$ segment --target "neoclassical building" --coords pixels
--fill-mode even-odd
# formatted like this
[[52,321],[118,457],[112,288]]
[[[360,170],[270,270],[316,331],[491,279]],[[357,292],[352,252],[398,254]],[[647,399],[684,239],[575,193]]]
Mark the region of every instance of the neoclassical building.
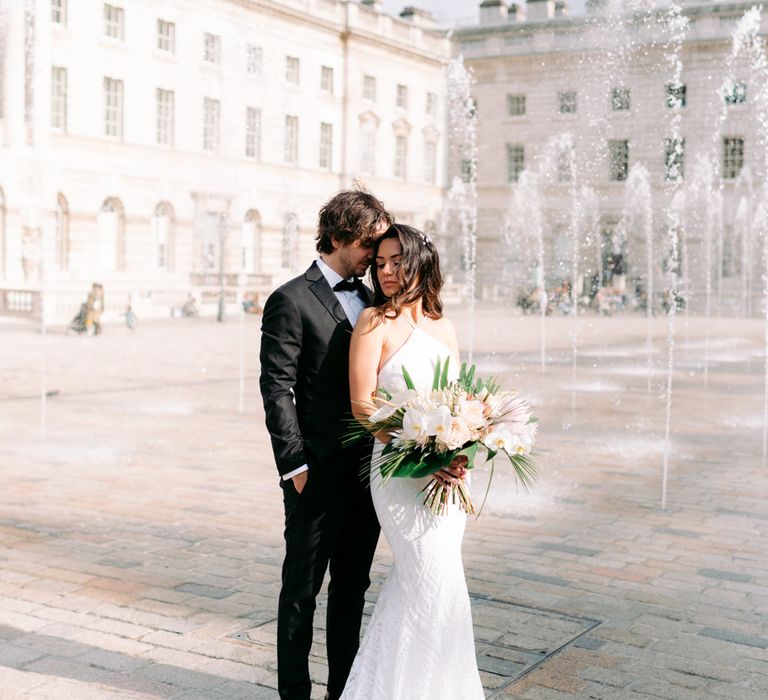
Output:
[[[607,3],[590,2],[586,16],[570,16],[565,0],[482,0],[479,23],[447,32],[416,8],[393,17],[383,12],[379,0],[20,0],[0,5],[0,234],[0,313],[37,314],[43,289],[47,318],[58,321],[71,317],[93,281],[104,285],[108,313],[118,315],[130,301],[140,316],[165,316],[193,293],[206,312],[214,309],[222,286],[230,303],[242,292],[266,292],[311,261],[317,210],[330,195],[358,180],[381,198],[400,220],[438,231],[449,260],[454,297],[462,282],[460,234],[443,215],[453,179],[472,170],[448,160],[446,62],[460,54],[474,74],[477,114],[478,292],[489,297],[572,278],[582,292],[588,284],[647,286],[647,221],[652,227],[655,295],[663,291],[672,201],[678,209],[680,266],[691,308],[701,309],[706,278],[717,295],[717,311],[756,311],[760,276],[755,217],[763,178],[756,95],[759,79],[742,60],[729,64],[733,32],[750,2],[686,2],[677,70],[662,7],[636,0],[633,14],[618,18]],[[574,270],[574,231],[579,237],[579,266]],[[733,82],[725,94],[720,90],[729,71]]]
[[166,315],[193,293],[204,307],[213,308],[222,280],[231,303],[239,291],[267,291],[311,262],[318,207],[336,191],[358,181],[380,197],[399,219],[431,228],[442,207],[444,184],[444,65],[451,55],[448,37],[423,12],[407,11],[397,18],[384,14],[377,0],[130,0],[20,0],[0,5],[0,74],[3,78],[0,117],[0,312],[34,313],[44,288],[47,319],[58,322],[72,316],[94,280],[104,285],[107,312],[117,316],[131,302],[140,316]]
[[[723,235],[712,232],[710,282],[724,312],[743,310],[745,292],[750,296],[752,312],[759,311],[760,274],[757,234],[750,227],[763,177],[756,92],[767,76],[754,75],[746,59],[733,61],[731,89],[724,94],[720,88],[727,75],[734,29],[752,2],[685,2],[682,9],[689,28],[681,32],[680,73],[676,75],[669,32],[663,31],[665,8],[635,3],[636,14],[620,20],[607,14],[608,3],[589,3],[586,16],[569,16],[565,1],[529,0],[525,5],[499,0],[483,0],[479,24],[461,28],[453,36],[455,54],[461,54],[474,73],[478,121],[478,279],[503,281],[514,287],[537,284],[526,267],[538,264],[534,241],[516,241],[533,223],[529,214],[522,231],[503,236],[509,215],[520,217],[521,198],[539,197],[547,287],[572,276],[574,212],[582,217],[596,214],[595,232],[582,231],[580,276],[600,275],[608,286],[615,271],[624,285],[646,275],[644,234],[623,214],[639,183],[631,177],[633,167],[641,163],[647,172],[657,268],[656,291],[660,294],[665,283],[662,272],[667,262],[668,212],[675,193],[682,190],[680,254],[693,308],[702,310],[706,275],[703,220],[719,214],[707,208],[718,185],[704,182],[699,158],[709,156],[715,175],[721,175]],[[766,39],[768,24],[764,17],[760,33]],[[523,173],[535,173],[535,188]],[[573,196],[585,199],[574,209]]]

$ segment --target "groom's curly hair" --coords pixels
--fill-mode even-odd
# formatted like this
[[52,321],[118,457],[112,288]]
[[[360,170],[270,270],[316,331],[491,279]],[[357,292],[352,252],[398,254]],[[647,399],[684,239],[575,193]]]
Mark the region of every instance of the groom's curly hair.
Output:
[[[395,318],[400,315],[403,306],[409,306],[421,298],[424,315],[433,319],[442,318],[443,305],[440,294],[444,282],[437,250],[430,237],[413,227],[402,224],[393,224],[374,244],[374,263],[370,273],[374,290],[374,317],[380,322],[385,318]],[[398,269],[401,285],[400,290],[390,297],[385,295],[379,282],[377,273],[378,265],[376,261],[382,240],[396,238],[400,242],[402,254],[400,265]]]
[[372,245],[377,231],[382,223],[390,225],[394,222],[394,218],[385,208],[382,202],[369,192],[359,189],[341,191],[324,204],[319,213],[318,230],[316,238],[316,250],[322,254],[330,254],[334,251],[333,241],[347,246],[358,240],[365,245]]

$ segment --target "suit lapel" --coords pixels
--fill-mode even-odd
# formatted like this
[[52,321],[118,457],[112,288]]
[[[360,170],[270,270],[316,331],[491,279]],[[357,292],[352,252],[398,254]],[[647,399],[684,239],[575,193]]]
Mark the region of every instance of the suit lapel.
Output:
[[350,323],[338,299],[321,271],[315,261],[305,274],[305,278],[310,282],[310,289],[312,292],[323,305],[336,322],[345,322]]

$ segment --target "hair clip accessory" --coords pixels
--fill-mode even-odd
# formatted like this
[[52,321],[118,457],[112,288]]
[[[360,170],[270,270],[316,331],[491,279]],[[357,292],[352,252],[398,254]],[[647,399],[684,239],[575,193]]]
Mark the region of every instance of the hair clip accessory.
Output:
[[419,234],[420,236],[423,244],[426,245],[432,242],[432,241],[431,237],[430,237],[425,234],[421,233]]

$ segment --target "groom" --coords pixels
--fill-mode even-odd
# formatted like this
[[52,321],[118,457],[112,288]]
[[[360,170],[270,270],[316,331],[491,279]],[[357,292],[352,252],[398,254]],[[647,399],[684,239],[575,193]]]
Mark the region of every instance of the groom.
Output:
[[348,377],[348,358],[351,333],[360,311],[371,302],[372,293],[360,281],[372,261],[373,244],[394,220],[378,199],[363,191],[342,191],[325,204],[320,212],[316,246],[320,256],[305,273],[283,285],[270,295],[263,310],[260,384],[268,429],[283,492],[286,548],[278,610],[278,687],[281,700],[310,700],[311,684],[308,665],[316,601],[326,570],[330,566],[327,613],[328,700],[339,699],[359,645],[364,594],[370,584],[369,574],[379,531],[369,489],[359,478],[363,460],[370,455],[370,442],[342,450],[340,443],[351,410]]

